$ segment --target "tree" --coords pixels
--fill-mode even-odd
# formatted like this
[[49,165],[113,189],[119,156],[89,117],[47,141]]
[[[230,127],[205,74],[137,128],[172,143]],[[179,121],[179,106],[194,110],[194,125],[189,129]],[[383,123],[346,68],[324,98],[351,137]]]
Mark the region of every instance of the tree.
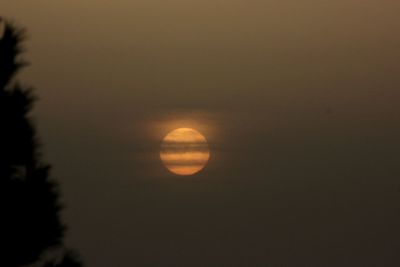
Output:
[[[61,209],[59,198],[59,190],[56,182],[49,177],[50,166],[41,161],[37,135],[31,119],[30,114],[35,98],[32,88],[22,85],[15,80],[15,76],[21,68],[28,64],[20,59],[20,55],[23,51],[21,44],[25,38],[25,30],[17,27],[11,23],[0,19],[0,23],[3,27],[3,31],[0,35],[0,182],[0,266],[9,267],[19,267],[43,261],[44,256],[54,249],[65,251],[62,244],[65,228],[59,217]],[[60,263],[55,264],[52,260],[44,266],[80,266],[77,260],[66,251]]]

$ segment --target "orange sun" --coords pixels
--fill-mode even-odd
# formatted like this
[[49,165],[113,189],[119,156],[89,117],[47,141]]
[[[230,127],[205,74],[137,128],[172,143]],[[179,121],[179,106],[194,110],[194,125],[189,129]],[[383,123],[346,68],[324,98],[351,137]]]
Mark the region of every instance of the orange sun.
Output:
[[206,165],[210,157],[210,153],[207,141],[204,136],[194,129],[188,128],[179,128],[172,131],[165,136],[162,142],[160,154],[160,158],[167,169],[174,174],[183,175],[192,175],[203,169]]

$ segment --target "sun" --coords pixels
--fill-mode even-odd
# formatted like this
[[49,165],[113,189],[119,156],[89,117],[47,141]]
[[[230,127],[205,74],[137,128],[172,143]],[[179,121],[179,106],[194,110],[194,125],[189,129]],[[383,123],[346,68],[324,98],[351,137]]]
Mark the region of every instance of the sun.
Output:
[[207,140],[201,133],[191,128],[179,128],[170,132],[164,137],[161,145],[160,158],[166,168],[171,172],[178,175],[192,175],[203,169],[207,164],[210,157],[210,152]]

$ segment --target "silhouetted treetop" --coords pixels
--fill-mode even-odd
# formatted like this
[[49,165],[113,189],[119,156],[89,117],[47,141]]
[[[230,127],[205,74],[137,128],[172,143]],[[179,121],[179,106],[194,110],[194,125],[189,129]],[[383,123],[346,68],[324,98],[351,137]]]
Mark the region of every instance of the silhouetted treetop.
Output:
[[[59,248],[64,251],[62,243],[65,228],[60,219],[61,206],[59,200],[59,191],[56,183],[49,178],[50,166],[42,162],[38,155],[38,144],[35,129],[29,116],[35,99],[31,88],[20,85],[15,79],[16,73],[27,64],[19,58],[22,48],[21,44],[25,36],[25,30],[19,28],[8,22],[2,21],[4,28],[0,41],[0,256],[0,267],[18,267],[41,261],[43,257],[49,249]],[[81,266],[67,253],[61,262],[50,266]]]
[[26,32],[24,29],[16,27],[11,23],[0,19],[0,23],[4,23],[4,29],[2,33],[0,47],[0,88],[4,88],[10,81],[15,75],[20,68],[27,63],[18,58],[23,50],[22,46],[22,42],[25,38]]

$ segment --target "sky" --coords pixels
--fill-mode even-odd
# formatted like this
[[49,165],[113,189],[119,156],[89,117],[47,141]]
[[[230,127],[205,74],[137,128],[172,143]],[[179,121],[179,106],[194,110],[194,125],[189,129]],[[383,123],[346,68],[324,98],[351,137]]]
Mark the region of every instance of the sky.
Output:
[[[400,80],[398,60],[400,56],[400,2],[392,0],[280,0],[205,0],[199,1],[167,0],[126,1],[77,0],[63,1],[37,0],[5,0],[0,3],[1,15],[28,29],[25,58],[31,63],[18,77],[22,83],[34,86],[40,99],[33,113],[43,145],[43,158],[53,166],[52,175],[60,182],[65,206],[63,217],[68,226],[67,243],[78,250],[87,267],[134,266],[400,266],[400,230]],[[169,131],[181,127],[195,128],[209,141],[210,159],[204,170],[192,176],[178,176],[168,172],[158,158],[162,139]]]

